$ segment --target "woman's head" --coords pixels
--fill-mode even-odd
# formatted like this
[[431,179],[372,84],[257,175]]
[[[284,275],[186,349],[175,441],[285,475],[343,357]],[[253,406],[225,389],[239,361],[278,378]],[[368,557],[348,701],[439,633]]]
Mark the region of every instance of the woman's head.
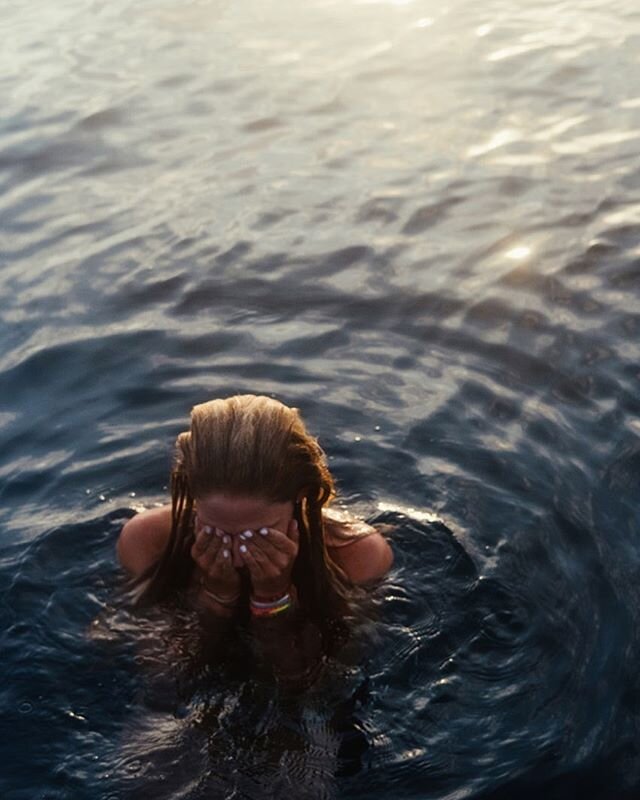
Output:
[[307,431],[297,410],[266,396],[240,395],[199,404],[192,409],[190,429],[178,436],[172,479],[172,532],[167,548],[152,574],[144,577],[145,585],[140,594],[142,601],[159,599],[174,590],[186,588],[193,570],[190,552],[194,539],[194,513],[199,503],[213,519],[223,512],[231,515],[230,527],[235,527],[237,508],[219,507],[219,499],[237,497],[250,504],[290,504],[299,528],[299,550],[293,570],[293,578],[302,604],[311,618],[315,618],[325,630],[336,617],[346,595],[344,578],[329,557],[325,544],[322,510],[334,493],[334,481],[326,465],[324,454],[317,442]]
[[174,476],[183,481],[192,499],[204,498],[213,493],[250,494],[272,502],[299,501],[304,499],[311,505],[324,505],[333,493],[334,485],[322,451],[315,439],[308,434],[297,410],[290,408],[276,400],[265,396],[239,395],[224,399],[217,399],[197,405],[192,409],[190,430],[178,435]]

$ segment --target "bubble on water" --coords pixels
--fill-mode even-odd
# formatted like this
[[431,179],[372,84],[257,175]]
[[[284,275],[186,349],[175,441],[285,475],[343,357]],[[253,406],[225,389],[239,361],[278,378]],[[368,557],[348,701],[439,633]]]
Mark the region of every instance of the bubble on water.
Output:
[[26,702],[26,701],[21,703],[18,707],[19,712],[23,714],[27,714],[32,712],[33,708],[33,706],[30,702]]
[[129,497],[134,498],[136,497],[136,493],[134,492],[130,492],[129,495]]
[[381,430],[381,426],[377,425],[374,428],[375,431],[379,431]]
[[90,495],[91,493],[91,489],[86,489],[85,492],[86,495]]
[[360,436],[355,436],[354,439],[355,442],[360,442],[362,439],[362,437]]
[[100,494],[99,496],[99,500],[103,502],[107,499],[106,498],[104,494]]

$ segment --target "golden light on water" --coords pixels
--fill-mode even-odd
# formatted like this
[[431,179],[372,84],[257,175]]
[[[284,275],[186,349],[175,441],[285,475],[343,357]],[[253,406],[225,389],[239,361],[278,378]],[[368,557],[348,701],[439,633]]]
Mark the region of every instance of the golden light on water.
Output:
[[512,260],[521,260],[525,259],[531,255],[531,248],[525,245],[521,245],[508,250],[505,254],[506,257]]
[[418,20],[414,23],[413,28],[424,28],[431,27],[436,21],[432,18],[426,17]]

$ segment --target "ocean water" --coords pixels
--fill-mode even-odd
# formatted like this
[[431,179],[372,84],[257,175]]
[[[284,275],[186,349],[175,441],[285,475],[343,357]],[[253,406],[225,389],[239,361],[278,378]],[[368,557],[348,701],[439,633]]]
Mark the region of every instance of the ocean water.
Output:
[[[345,0],[245,0],[3,1],[0,17],[0,655],[0,796],[5,800],[376,798],[507,800],[640,797],[640,556],[638,494],[640,470],[640,12],[634,0],[486,0]],[[113,548],[121,523],[136,510],[164,501],[173,440],[196,402],[236,392],[268,393],[298,407],[328,453],[346,507],[389,526],[397,562],[376,596],[377,620],[364,627],[353,647],[305,697],[280,697],[241,670],[178,685],[192,645],[189,621],[133,615],[121,603]],[[158,654],[141,650],[177,647],[167,670]]]

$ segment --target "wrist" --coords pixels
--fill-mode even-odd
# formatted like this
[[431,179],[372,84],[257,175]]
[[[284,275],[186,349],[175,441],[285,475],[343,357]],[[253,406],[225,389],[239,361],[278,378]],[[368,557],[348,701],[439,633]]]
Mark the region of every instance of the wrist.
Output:
[[253,619],[271,619],[283,615],[288,616],[287,612],[293,608],[296,598],[294,586],[290,586],[288,589],[278,595],[260,595],[252,594],[250,598],[250,610]]
[[251,590],[251,597],[261,603],[268,603],[278,599],[286,594],[295,595],[295,586],[290,580],[279,585],[264,587],[254,585]]
[[295,592],[293,584],[289,582],[280,589],[278,590],[271,590],[253,589],[251,593],[251,599],[261,603],[268,603],[276,601],[288,594],[293,596]]
[[232,614],[238,604],[241,594],[239,589],[235,592],[217,589],[208,588],[204,581],[199,584],[200,596],[206,599],[209,605],[213,605],[218,609],[224,610],[228,615]]

